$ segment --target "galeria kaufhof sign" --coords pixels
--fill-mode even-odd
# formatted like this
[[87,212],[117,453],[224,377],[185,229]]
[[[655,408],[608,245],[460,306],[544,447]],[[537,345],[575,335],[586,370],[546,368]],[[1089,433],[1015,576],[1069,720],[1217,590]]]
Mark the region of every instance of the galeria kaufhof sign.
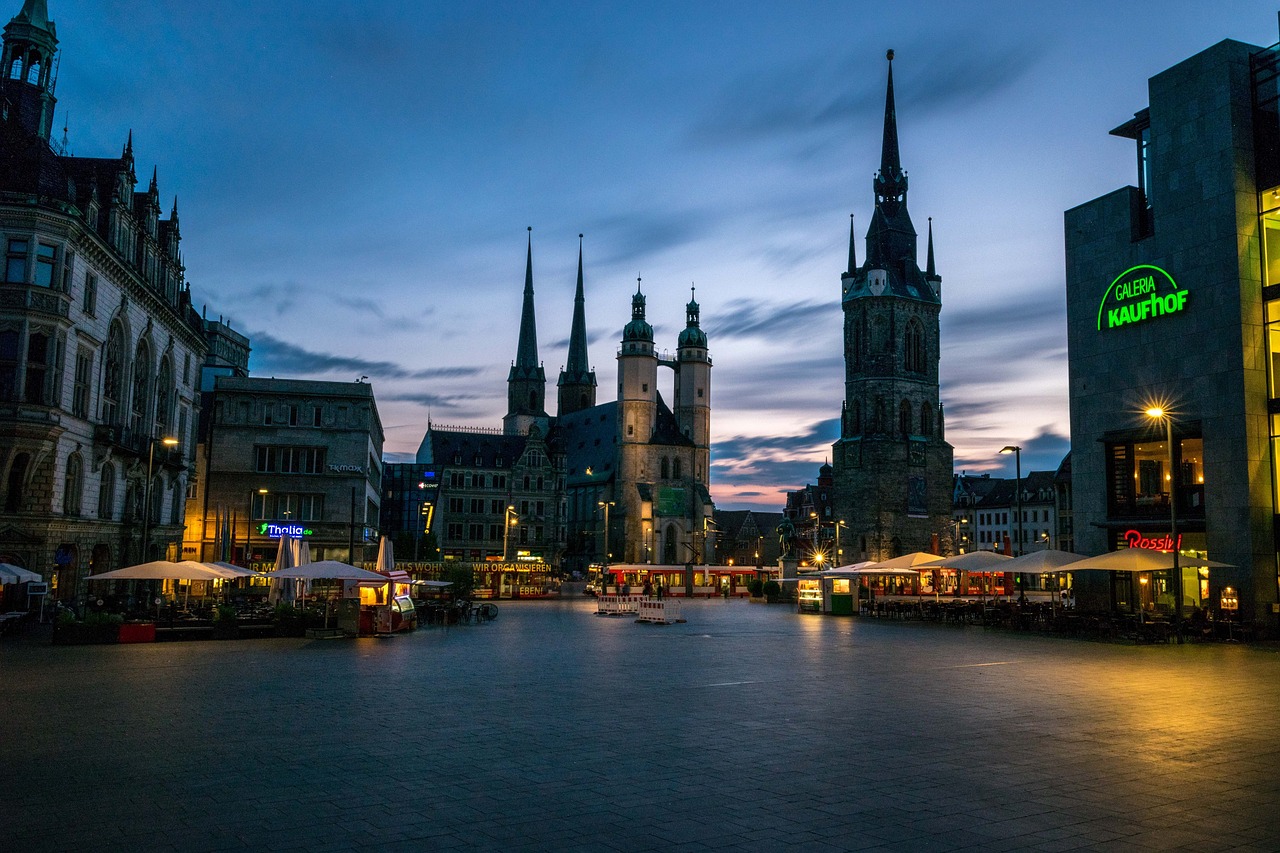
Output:
[[1139,323],[1183,311],[1187,303],[1188,291],[1178,286],[1170,274],[1161,268],[1153,265],[1138,265],[1127,270],[1116,278],[1105,293],[1099,307],[1097,325],[1098,331]]

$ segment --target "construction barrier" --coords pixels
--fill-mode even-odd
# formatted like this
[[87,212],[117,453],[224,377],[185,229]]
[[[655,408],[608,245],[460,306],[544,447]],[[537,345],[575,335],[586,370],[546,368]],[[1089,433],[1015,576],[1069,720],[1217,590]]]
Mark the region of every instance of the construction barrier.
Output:
[[667,599],[644,598],[639,602],[636,622],[659,624],[669,624],[686,621],[681,618],[680,605],[678,601]]
[[629,615],[637,613],[641,601],[645,600],[645,596],[638,594],[630,594],[626,595],[602,595],[597,598],[597,615]]

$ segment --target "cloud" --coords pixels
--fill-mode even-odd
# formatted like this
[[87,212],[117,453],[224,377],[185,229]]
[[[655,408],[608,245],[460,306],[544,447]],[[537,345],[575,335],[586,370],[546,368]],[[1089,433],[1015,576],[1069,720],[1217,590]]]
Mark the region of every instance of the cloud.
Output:
[[773,339],[811,328],[817,318],[827,318],[832,316],[832,306],[829,300],[779,304],[760,300],[738,299],[730,302],[716,312],[712,322],[708,324],[708,335],[718,339],[738,337],[767,337]]
[[456,379],[474,377],[483,373],[484,368],[472,366],[454,366],[421,370],[411,370],[392,362],[367,359],[358,357],[316,352],[259,331],[249,333],[252,349],[253,372],[271,374],[296,374],[307,375],[341,373],[364,375],[374,379]]

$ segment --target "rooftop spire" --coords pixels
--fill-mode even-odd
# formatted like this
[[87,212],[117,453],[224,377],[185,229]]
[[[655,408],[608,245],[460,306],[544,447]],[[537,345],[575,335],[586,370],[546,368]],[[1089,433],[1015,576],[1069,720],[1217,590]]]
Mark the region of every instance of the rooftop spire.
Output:
[[936,277],[936,270],[934,252],[932,228],[932,217],[928,217],[928,224],[927,262],[926,276],[930,278]]
[[585,309],[582,234],[578,234],[580,239],[577,278],[566,372],[575,376],[588,372],[587,339],[585,324]]
[[892,71],[892,61],[894,57],[894,52],[891,48],[886,55],[889,65],[884,117],[884,125],[882,145],[881,172],[885,177],[889,177],[901,171],[899,149],[897,133]]
[[528,229],[528,238],[526,271],[523,295],[523,301],[516,362],[516,367],[536,369],[538,365],[532,266],[531,235],[531,225]]
[[856,237],[854,229],[854,214],[850,213],[850,230],[848,260],[847,273],[852,275],[857,268],[856,253]]

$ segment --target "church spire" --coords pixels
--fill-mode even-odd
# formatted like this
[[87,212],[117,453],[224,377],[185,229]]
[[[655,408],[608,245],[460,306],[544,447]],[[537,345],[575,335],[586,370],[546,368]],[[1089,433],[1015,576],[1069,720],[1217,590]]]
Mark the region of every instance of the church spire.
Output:
[[932,217],[928,217],[927,259],[926,278],[932,279],[936,277],[936,272],[932,228]]
[[887,211],[891,216],[896,212],[897,204],[905,201],[907,189],[907,177],[901,166],[892,73],[892,63],[895,53],[891,48],[886,55],[889,65],[888,69],[880,170],[873,182],[878,205],[883,204],[893,209]]
[[529,227],[526,268],[521,319],[517,350],[516,367],[526,370],[536,368],[538,364],[532,266],[531,239],[531,227]]
[[528,434],[530,428],[537,422],[546,418],[544,403],[546,379],[542,365],[538,362],[532,269],[531,227],[529,227],[525,278],[521,319],[516,359],[512,365],[508,378],[508,411],[504,419],[504,433],[509,434]]
[[850,213],[850,228],[847,275],[851,275],[857,270],[856,251],[856,237],[854,227],[854,214]]
[[580,240],[576,288],[567,361],[558,381],[558,415],[563,416],[595,405],[596,378],[588,363],[584,289],[582,234],[578,234]]

